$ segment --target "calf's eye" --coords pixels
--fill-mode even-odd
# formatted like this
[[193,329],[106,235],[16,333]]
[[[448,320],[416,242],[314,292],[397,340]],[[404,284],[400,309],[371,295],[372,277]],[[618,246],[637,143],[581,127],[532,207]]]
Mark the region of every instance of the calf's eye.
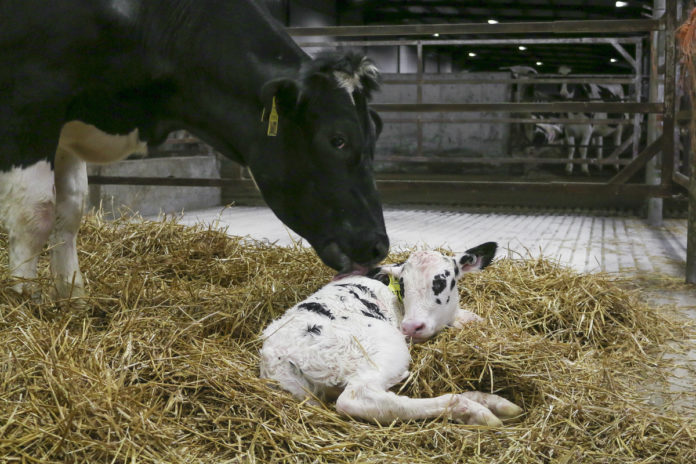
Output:
[[346,147],[346,143],[345,139],[341,136],[334,136],[331,140],[331,145],[335,148],[340,150]]

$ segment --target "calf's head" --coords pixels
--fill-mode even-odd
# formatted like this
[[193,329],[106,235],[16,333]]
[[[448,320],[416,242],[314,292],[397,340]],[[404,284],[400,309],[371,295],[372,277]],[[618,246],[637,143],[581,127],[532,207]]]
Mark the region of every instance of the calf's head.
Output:
[[278,116],[277,133],[270,121],[262,127],[273,135],[266,135],[258,153],[248,163],[264,199],[283,222],[307,240],[326,264],[342,273],[361,270],[382,260],[387,255],[389,244],[385,229],[381,203],[376,188],[373,170],[374,149],[382,124],[378,115],[367,107],[371,92],[378,88],[379,74],[373,63],[366,58],[355,54],[324,55],[304,64],[296,76],[273,79],[264,85],[261,94],[266,118]]
[[493,242],[488,242],[451,257],[446,256],[434,251],[419,251],[411,254],[403,264],[389,267],[383,267],[382,271],[399,279],[403,293],[404,315],[401,326],[402,332],[414,341],[419,342],[429,339],[454,321],[459,307],[459,298],[457,282],[464,273],[479,271],[489,265],[495,254],[498,245]]

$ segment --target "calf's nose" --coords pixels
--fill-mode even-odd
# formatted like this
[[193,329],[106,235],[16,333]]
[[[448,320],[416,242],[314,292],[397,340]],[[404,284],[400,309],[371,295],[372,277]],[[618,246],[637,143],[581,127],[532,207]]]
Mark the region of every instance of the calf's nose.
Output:
[[403,334],[411,337],[415,336],[425,328],[425,323],[418,321],[404,321],[401,326],[401,330]]

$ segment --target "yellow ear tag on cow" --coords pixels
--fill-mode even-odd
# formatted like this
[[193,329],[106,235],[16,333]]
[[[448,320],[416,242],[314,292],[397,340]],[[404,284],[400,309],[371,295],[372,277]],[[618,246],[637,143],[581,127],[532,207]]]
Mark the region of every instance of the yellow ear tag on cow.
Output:
[[272,102],[272,108],[269,117],[269,121],[267,135],[270,136],[276,136],[278,131],[278,123],[279,119],[276,107],[276,98],[274,95]]
[[399,282],[394,276],[390,275],[389,276],[389,283],[388,287],[397,298],[399,302],[403,303],[403,300],[401,290],[401,286]]

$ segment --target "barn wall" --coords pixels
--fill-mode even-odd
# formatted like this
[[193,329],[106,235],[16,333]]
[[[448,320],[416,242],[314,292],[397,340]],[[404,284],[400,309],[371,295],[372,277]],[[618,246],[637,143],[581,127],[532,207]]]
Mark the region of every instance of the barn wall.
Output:
[[[123,206],[144,216],[155,215],[161,213],[174,213],[221,205],[221,189],[217,187],[189,187],[89,185],[89,208],[98,208],[101,203],[104,210],[118,216],[118,209]],[[88,165],[89,175],[136,177],[212,178],[220,178],[220,166],[215,156],[193,156],[187,157],[152,158],[148,159],[127,160],[107,165]]]
[[[463,156],[496,158],[507,155],[510,131],[507,123],[486,124],[474,123],[461,124],[447,123],[423,123],[423,156],[449,157]],[[423,85],[423,102],[432,103],[493,103],[509,101],[510,95],[510,85],[506,83],[494,84],[464,84],[455,83],[439,85]],[[377,158],[390,155],[407,156],[417,156],[417,122],[407,123],[387,123],[377,145]],[[384,85],[373,101],[381,103],[417,103],[417,85],[402,83]],[[508,113],[479,113],[424,113],[420,115],[424,121],[434,118],[478,118],[505,117]],[[508,77],[508,73],[468,73],[467,77],[484,79],[490,82]],[[402,82],[415,82],[418,76],[411,74],[384,74],[385,80],[398,80]],[[409,113],[382,113],[381,118],[386,119],[416,118],[419,114]],[[409,166],[390,163],[381,163],[381,169],[408,171]],[[427,75],[428,78],[447,79],[462,78],[449,74]]]

